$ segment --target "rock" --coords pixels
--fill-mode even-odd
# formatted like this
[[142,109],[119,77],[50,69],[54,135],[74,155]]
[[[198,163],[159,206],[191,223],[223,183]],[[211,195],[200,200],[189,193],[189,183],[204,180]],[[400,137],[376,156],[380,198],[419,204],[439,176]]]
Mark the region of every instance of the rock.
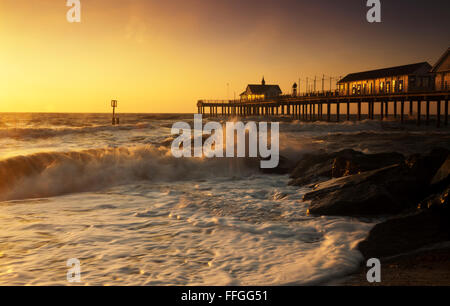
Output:
[[334,154],[322,153],[316,154],[305,154],[297,164],[292,172],[290,176],[293,180],[288,184],[295,186],[303,186],[308,184],[317,182],[325,178],[326,179],[331,178],[331,171],[333,162]]
[[410,169],[410,175],[417,177],[423,184],[429,185],[433,179],[433,178],[449,156],[450,152],[446,149],[441,148],[437,148],[432,150],[429,154],[423,155],[419,155],[417,154],[410,157],[405,161],[406,166]]
[[341,177],[356,174],[363,172],[377,169],[396,164],[400,164],[404,162],[405,159],[403,155],[398,153],[392,153],[372,154],[368,155],[358,152],[351,150],[346,150],[337,154],[337,155],[333,162],[332,171],[332,177]]
[[[355,175],[345,176],[351,172],[373,167],[378,163],[383,164],[379,160],[386,156],[386,164],[400,160],[401,156],[392,153],[386,154],[368,155],[364,156],[356,152],[345,151],[338,153],[335,159],[336,175],[345,175],[344,177],[317,184],[312,192],[305,194],[304,200],[311,200],[309,214],[324,215],[365,216],[398,214],[405,210],[416,208],[421,201],[430,195],[442,192],[445,180],[439,184],[434,186],[430,184],[434,176],[447,177],[445,173],[449,170],[446,161],[449,152],[444,149],[436,149],[425,155],[415,155],[409,158],[405,162],[375,170],[363,172]],[[355,166],[351,165],[354,161]]]
[[445,242],[450,240],[450,223],[447,215],[427,210],[410,216],[395,218],[377,225],[372,229],[367,239],[359,243],[358,248],[366,259],[373,258],[382,258],[409,252],[441,242]]
[[326,180],[326,179],[343,177],[371,170],[377,169],[404,162],[404,156],[398,153],[366,154],[352,150],[345,150],[338,152],[329,154],[325,153],[315,154],[317,155],[306,154],[297,164],[291,175],[292,181],[288,184],[295,186],[301,186]]
[[450,156],[448,156],[446,160],[438,170],[431,182],[431,184],[435,185],[440,183],[444,181],[447,181],[450,177]]
[[370,258],[374,257],[378,258],[395,255],[412,251],[441,242],[446,242],[450,240],[450,212],[449,203],[450,185],[448,185],[442,192],[432,195],[420,203],[419,209],[411,215],[393,218],[375,226],[371,231],[368,238],[361,242],[358,247],[366,258]]
[[444,189],[445,190],[441,192],[430,196],[424,200],[419,204],[418,208],[424,210],[424,209],[439,210],[439,213],[444,214],[449,214],[449,209],[450,211],[449,204],[450,185],[448,187]]
[[415,179],[407,175],[403,166],[399,165],[394,165],[384,168],[370,171],[355,175],[332,180],[317,185],[313,191],[304,195],[304,201],[311,201],[309,210],[309,214],[320,215],[361,216],[383,215],[399,213],[404,210],[416,206],[420,195],[420,190]]

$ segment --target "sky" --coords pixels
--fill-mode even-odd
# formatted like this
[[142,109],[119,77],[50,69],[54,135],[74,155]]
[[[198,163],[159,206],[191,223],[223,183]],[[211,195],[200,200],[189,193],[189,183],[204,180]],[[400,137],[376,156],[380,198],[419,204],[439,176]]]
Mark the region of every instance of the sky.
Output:
[[264,75],[268,84],[279,84],[283,92],[289,92],[292,84],[300,79],[300,89],[304,92],[306,79],[318,78],[317,88],[321,87],[322,76],[326,75],[325,88],[329,88],[329,76],[338,77],[354,72],[426,61],[433,65],[450,45],[450,0],[382,0],[382,22],[371,24],[366,21],[366,0],[162,0],[81,0],[81,23],[68,23],[66,0],[0,0],[0,112],[110,112],[110,99],[119,100],[118,112],[147,113],[187,113],[196,111],[196,102],[200,99],[224,99],[238,97],[248,84],[259,83]]

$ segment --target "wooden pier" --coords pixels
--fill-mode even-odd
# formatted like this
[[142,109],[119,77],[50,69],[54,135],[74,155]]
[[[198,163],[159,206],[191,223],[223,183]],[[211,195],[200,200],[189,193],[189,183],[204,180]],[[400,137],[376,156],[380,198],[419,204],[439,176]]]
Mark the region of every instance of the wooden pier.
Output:
[[[441,127],[442,122],[448,126],[448,102],[450,95],[450,91],[443,92],[409,93],[340,96],[334,93],[322,94],[312,94],[294,97],[290,96],[281,96],[273,99],[249,101],[242,102],[237,100],[198,100],[198,113],[212,117],[235,117],[260,116],[265,117],[288,116],[301,121],[317,121],[338,122],[342,120],[351,120],[351,104],[356,105],[356,116],[354,120],[375,119],[377,113],[380,120],[390,117],[396,118],[403,123],[406,121],[406,116],[416,116],[417,125],[421,125],[423,121],[429,126],[431,119],[435,119],[437,127]],[[431,103],[436,104],[437,110],[434,115],[429,112]],[[363,104],[367,104],[367,112],[363,115],[362,108]],[[405,114],[405,105],[409,105],[409,113]],[[422,116],[422,109],[425,105],[425,117]],[[388,112],[393,109],[392,115]],[[417,113],[413,113],[415,107]],[[341,108],[345,113],[341,114]]]

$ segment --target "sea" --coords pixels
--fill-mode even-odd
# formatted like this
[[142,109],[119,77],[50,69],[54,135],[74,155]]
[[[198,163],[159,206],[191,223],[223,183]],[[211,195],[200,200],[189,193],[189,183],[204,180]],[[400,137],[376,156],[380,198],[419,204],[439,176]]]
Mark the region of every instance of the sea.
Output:
[[[173,158],[170,147],[175,136],[171,134],[172,124],[181,121],[193,124],[193,114],[120,114],[120,126],[111,126],[111,114],[70,114],[0,113],[0,285],[71,285],[68,279],[72,266],[67,264],[72,258],[80,262],[80,285],[304,285],[333,284],[357,270],[363,259],[356,246],[380,220],[343,217],[309,216],[307,212],[309,203],[301,200],[310,187],[289,187],[289,175],[269,174],[261,172],[258,165],[241,158]],[[450,129],[423,125],[419,127],[412,122],[402,126],[394,119],[355,121],[336,123],[294,121],[287,117],[277,119],[280,123],[280,155],[296,162],[306,153],[333,152],[349,148],[367,153],[398,152],[406,155],[426,152],[437,146],[450,147]],[[225,118],[205,119],[225,123]],[[245,118],[249,121],[260,118]]]

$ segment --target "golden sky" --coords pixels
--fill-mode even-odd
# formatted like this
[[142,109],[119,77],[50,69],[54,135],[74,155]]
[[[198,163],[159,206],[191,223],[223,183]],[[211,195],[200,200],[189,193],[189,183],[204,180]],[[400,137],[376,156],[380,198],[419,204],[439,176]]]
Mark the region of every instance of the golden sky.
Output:
[[283,91],[289,91],[292,84],[302,78],[325,75],[338,76],[357,71],[422,61],[434,62],[448,46],[449,31],[447,1],[435,0],[434,9],[428,9],[430,2],[398,0],[397,5],[416,3],[418,5],[402,13],[394,8],[384,7],[383,24],[375,25],[365,22],[366,9],[361,1],[349,0],[343,6],[341,1],[321,0],[314,1],[298,0],[168,0],[164,1],[154,0],[82,0],[82,23],[67,23],[65,0],[0,0],[0,112],[110,112],[109,101],[114,98],[119,100],[119,112],[174,113],[195,111],[196,100],[204,98],[223,99],[240,94],[248,83],[259,83],[264,74],[268,83],[279,83]]

